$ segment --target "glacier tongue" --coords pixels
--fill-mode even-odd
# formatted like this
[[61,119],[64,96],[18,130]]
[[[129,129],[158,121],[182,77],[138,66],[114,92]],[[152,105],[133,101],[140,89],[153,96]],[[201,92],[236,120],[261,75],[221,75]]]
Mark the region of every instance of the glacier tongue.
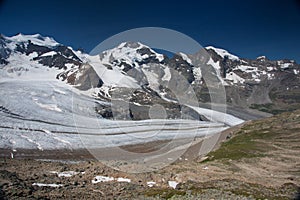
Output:
[[[129,121],[114,121],[100,118],[95,115],[94,108],[96,99],[83,95],[77,90],[59,81],[35,81],[9,80],[0,83],[0,96],[5,97],[0,99],[0,134],[1,132],[0,148],[19,149],[17,148],[30,149],[75,149],[88,147],[93,148],[107,147],[141,143],[159,140],[166,140],[174,138],[185,138],[217,133],[227,128],[224,124],[216,122],[204,122],[189,120],[163,120],[159,119],[155,120]],[[52,107],[46,106],[40,105],[52,105]],[[100,101],[97,103],[106,103]]]

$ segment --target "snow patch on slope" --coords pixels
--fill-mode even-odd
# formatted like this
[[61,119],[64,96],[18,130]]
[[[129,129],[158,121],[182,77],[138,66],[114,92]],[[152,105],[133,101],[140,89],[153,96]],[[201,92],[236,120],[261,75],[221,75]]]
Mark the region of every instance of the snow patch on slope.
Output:
[[57,54],[58,53],[54,51],[50,51],[50,52],[45,53],[40,56],[40,57],[53,56]]
[[132,78],[126,75],[122,70],[115,67],[111,69],[108,69],[101,61],[99,56],[90,56],[87,58],[89,61],[89,63],[94,69],[98,75],[102,80],[106,86],[115,86],[131,88],[140,88],[140,87],[136,81]]
[[226,78],[224,79],[231,81],[236,84],[237,83],[244,83],[245,81],[246,80],[242,78],[235,73],[233,72],[229,72],[231,73],[226,74]]
[[227,84],[223,79],[220,73],[221,70],[219,62],[220,61],[214,62],[212,58],[211,57],[207,63],[209,65],[213,66],[213,67],[215,70],[216,74],[218,78],[221,82],[223,85],[227,85]]
[[55,187],[53,188],[63,187],[63,184],[52,184],[38,183],[33,183],[32,186],[45,187]]
[[179,53],[180,55],[183,59],[184,60],[188,63],[188,64],[193,65],[191,60],[187,55],[183,53]]
[[9,63],[3,67],[0,71],[0,77],[3,78],[16,78],[24,80],[53,80],[60,71],[54,68],[49,68],[31,59],[34,57],[34,53],[33,53],[28,56],[24,54],[17,53],[13,53],[7,60]]
[[163,77],[162,76],[162,81],[170,81],[171,77],[172,77],[171,74],[169,67],[166,67],[165,65],[164,69],[164,73],[165,73]]

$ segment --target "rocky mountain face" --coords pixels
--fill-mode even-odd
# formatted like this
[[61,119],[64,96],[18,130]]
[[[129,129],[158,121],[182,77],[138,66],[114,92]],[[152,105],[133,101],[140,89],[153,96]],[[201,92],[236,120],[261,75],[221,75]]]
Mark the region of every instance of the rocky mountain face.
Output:
[[[210,102],[210,91],[203,76],[208,68],[213,68],[213,75],[225,86],[227,103],[233,106],[244,108],[252,108],[274,113],[286,110],[299,108],[300,102],[300,65],[292,60],[283,60],[273,61],[261,56],[254,60],[248,59],[243,59],[231,54],[225,50],[212,47],[205,47],[206,51],[210,57],[203,65],[197,67],[193,64],[198,54],[188,55],[178,52],[171,58],[156,52],[149,47],[137,42],[125,42],[114,48],[103,52],[94,57],[58,43],[51,38],[38,35],[24,35],[20,34],[12,37],[0,36],[0,78],[41,78],[58,79],[110,104],[96,106],[95,111],[105,118],[117,117],[119,119],[148,119],[149,108],[157,104],[162,105],[166,109],[165,118],[177,118],[183,115],[189,118],[206,120],[187,106],[182,105],[178,100],[178,96],[182,97],[183,101],[190,98],[193,91],[199,102]],[[122,114],[122,104],[118,101],[126,102],[128,112]],[[111,106],[114,102],[116,106]]]
[[261,56],[254,60],[234,57],[224,50],[208,47],[208,50],[215,63],[218,63],[222,77],[226,82],[225,86],[227,97],[227,101],[234,106],[238,106],[255,108],[264,111],[276,113],[282,110],[296,109],[299,108],[300,96],[300,92],[299,86],[300,80],[300,65],[295,62],[296,61],[286,59],[274,61],[269,59],[264,56]]

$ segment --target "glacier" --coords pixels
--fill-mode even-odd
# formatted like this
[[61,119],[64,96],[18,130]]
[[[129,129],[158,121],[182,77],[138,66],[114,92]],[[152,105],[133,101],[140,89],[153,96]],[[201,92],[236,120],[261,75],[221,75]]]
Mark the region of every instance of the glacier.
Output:
[[[178,119],[170,120],[155,119],[136,121],[121,121],[104,119],[96,115],[94,111],[95,104],[106,104],[106,103],[83,94],[77,89],[57,80],[33,80],[29,81],[17,79],[10,79],[12,80],[0,82],[0,121],[0,148],[11,149],[40,149],[38,150],[65,149],[100,148],[142,143],[161,140],[168,140],[176,138],[202,137],[220,132],[228,127],[243,122],[239,119],[234,117],[226,118],[234,121],[226,125],[220,121],[220,114],[215,112],[211,115],[210,122]],[[201,113],[209,113],[209,109],[198,108]]]

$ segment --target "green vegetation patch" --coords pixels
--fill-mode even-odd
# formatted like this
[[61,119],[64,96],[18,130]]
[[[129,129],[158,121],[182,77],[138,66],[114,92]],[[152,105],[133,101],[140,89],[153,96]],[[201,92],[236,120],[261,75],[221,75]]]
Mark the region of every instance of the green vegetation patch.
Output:
[[277,107],[274,104],[270,103],[267,104],[253,104],[249,107],[252,109],[255,109],[263,112],[270,113],[276,115],[274,114],[279,114],[284,112],[288,110],[282,109],[275,108]]
[[185,191],[173,189],[165,188],[152,188],[145,191],[144,195],[150,197],[158,197],[164,199],[169,199],[173,197],[174,196],[183,196],[187,193]]
[[[285,113],[261,120],[254,121],[247,124],[242,127],[239,131],[235,133],[233,138],[221,144],[220,148],[215,151],[209,153],[208,158],[204,162],[223,159],[228,160],[238,160],[244,158],[262,157],[266,155],[268,151],[274,150],[274,143],[278,146],[282,144],[286,144],[285,140],[291,141],[295,143],[299,142],[299,137],[300,129],[298,125],[300,122],[300,110],[294,111],[296,112]],[[288,148],[292,148],[293,144],[292,146]]]
[[258,144],[259,143],[255,141],[257,135],[247,134],[239,134],[235,136],[235,137],[228,141],[223,143],[219,149],[208,154],[208,159],[205,161],[210,161],[214,160],[225,159],[238,160],[242,158],[248,158],[259,157],[263,156],[266,148]]

